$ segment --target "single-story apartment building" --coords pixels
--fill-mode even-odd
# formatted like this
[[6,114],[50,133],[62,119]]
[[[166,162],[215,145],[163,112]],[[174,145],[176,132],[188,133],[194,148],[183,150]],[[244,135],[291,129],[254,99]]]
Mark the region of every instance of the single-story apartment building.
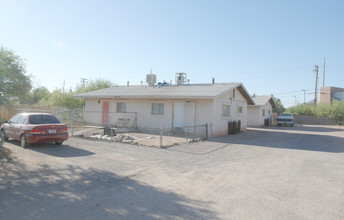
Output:
[[115,124],[120,122],[129,123],[135,122],[136,127],[149,128],[159,128],[170,129],[196,126],[201,125],[208,124],[208,137],[226,135],[228,131],[228,121],[241,121],[241,131],[246,130],[247,124],[247,105],[254,105],[254,102],[242,83],[229,83],[195,84],[172,85],[165,83],[160,85],[148,86],[144,85],[126,86],[117,86],[76,95],[72,97],[85,98],[85,114],[84,118],[85,122],[97,124]]
[[265,119],[269,119],[269,123],[273,122],[272,121],[272,109],[277,107],[274,101],[272,96],[253,96],[252,98],[254,101],[255,105],[248,105],[247,116],[247,125],[250,126],[264,126],[264,123]]

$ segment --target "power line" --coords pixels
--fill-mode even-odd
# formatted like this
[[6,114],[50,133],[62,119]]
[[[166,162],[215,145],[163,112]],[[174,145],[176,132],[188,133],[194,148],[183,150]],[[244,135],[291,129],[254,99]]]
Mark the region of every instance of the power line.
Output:
[[[285,94],[289,94],[303,92],[303,90],[298,90],[296,91],[284,92],[278,93],[274,93],[274,95]],[[307,89],[304,91],[312,91],[312,89]]]
[[84,87],[85,81],[89,80],[85,78],[80,78],[80,80],[82,83]]

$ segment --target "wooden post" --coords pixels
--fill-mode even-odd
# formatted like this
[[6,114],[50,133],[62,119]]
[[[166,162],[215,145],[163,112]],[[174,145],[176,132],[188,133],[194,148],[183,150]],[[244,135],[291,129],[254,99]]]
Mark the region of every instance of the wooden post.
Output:
[[71,136],[73,136],[74,126],[74,110],[71,110]]
[[162,137],[163,131],[161,127],[160,132],[160,141],[159,146],[161,149],[162,145]]
[[186,143],[188,143],[188,128],[186,128]]

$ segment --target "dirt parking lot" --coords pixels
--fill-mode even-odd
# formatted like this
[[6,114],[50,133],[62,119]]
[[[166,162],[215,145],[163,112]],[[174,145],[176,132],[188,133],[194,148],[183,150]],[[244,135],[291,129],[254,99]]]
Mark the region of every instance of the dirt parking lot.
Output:
[[314,126],[296,126],[292,128],[286,127],[254,128],[240,134],[216,138],[204,142],[179,145],[164,149],[117,143],[111,143],[71,137],[64,145],[44,144],[34,145],[26,149],[21,149],[16,141],[7,142],[4,146],[12,151],[12,160],[0,162],[0,219],[344,219],[344,127]]

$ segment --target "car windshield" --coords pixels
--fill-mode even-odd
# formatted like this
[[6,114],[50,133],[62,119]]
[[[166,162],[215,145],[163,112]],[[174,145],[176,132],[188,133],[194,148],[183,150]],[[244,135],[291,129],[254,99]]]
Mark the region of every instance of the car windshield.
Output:
[[280,116],[283,116],[292,117],[292,114],[280,114]]
[[33,115],[29,116],[29,124],[53,124],[60,123],[60,122],[55,116],[51,115]]

